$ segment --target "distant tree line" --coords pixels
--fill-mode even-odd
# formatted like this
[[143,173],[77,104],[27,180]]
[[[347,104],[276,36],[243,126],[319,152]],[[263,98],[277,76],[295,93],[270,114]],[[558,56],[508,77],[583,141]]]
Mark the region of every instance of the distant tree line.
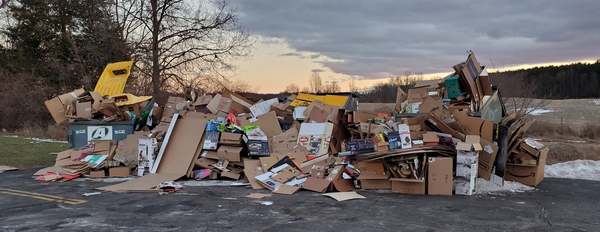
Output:
[[600,60],[591,64],[578,63],[558,66],[538,67],[534,68],[511,71],[492,73],[489,74],[492,80],[493,84],[497,86],[503,97],[522,97],[533,98],[556,99],[596,98],[600,97]]

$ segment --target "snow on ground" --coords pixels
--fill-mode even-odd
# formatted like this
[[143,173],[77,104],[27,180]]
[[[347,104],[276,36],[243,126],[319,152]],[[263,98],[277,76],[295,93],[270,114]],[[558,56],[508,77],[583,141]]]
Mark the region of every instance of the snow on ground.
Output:
[[35,138],[28,138],[33,141],[30,143],[62,143],[66,144],[69,142],[67,141],[51,139],[45,139],[37,138],[33,137]]
[[481,178],[478,178],[476,184],[476,194],[488,194],[508,192],[522,192],[531,191],[536,188],[528,186],[522,184],[518,182],[508,181],[504,181],[504,184],[501,186]]
[[545,170],[545,177],[567,178],[574,179],[580,179],[593,180],[600,181],[600,161],[586,160],[576,160],[550,165],[546,165]]
[[542,109],[544,108],[537,109],[529,108],[526,110],[530,113],[528,114],[531,115],[538,116],[543,114],[548,113],[554,112],[554,110],[550,109]]

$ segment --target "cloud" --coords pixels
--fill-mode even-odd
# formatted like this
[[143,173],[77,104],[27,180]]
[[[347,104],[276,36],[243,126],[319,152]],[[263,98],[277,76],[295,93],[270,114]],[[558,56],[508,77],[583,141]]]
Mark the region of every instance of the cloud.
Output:
[[302,54],[294,52],[289,52],[287,53],[280,54],[280,56],[297,57],[303,58],[304,56]]
[[[429,0],[398,1],[394,0],[363,1],[327,0],[303,0],[291,1],[269,0],[237,0],[232,2],[239,11],[242,24],[252,33],[267,37],[283,39],[299,52],[310,52],[312,58],[339,73],[369,77],[379,77],[381,73],[397,74],[409,71],[428,73],[449,71],[451,66],[464,60],[467,50],[474,50],[482,64],[495,67],[519,64],[564,61],[598,57],[600,53],[600,23],[596,14],[600,11],[600,1],[594,0],[567,1],[555,0],[544,1],[530,0],[495,1],[491,0],[476,1],[456,0],[435,1]],[[337,61],[317,59],[316,53]]]

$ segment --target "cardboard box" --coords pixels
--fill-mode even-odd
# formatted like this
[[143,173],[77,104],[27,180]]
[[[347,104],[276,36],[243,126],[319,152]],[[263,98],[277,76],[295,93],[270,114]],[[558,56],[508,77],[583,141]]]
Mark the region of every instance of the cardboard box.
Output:
[[91,110],[92,112],[92,106],[91,102],[79,102],[77,103],[76,104],[76,114],[77,118],[84,119],[91,119],[92,115]]
[[228,171],[223,171],[219,174],[223,177],[229,178],[235,180],[239,180],[241,176],[240,172]]
[[453,187],[453,159],[445,157],[429,157],[428,160],[428,172],[427,176],[428,194],[431,195],[452,195]]
[[387,131],[387,130],[385,126],[371,123],[360,123],[360,129],[361,133],[376,134],[382,133],[386,133]]
[[399,139],[401,143],[401,148],[404,149],[411,148],[412,146],[412,144],[410,130],[409,126],[406,124],[399,124],[398,127]]
[[420,180],[416,179],[396,178],[392,178],[390,179],[391,183],[391,186],[392,192],[408,194],[424,195],[426,192],[426,184],[424,179]]
[[260,183],[259,184],[255,178],[255,177],[264,173],[264,172],[259,160],[246,159],[245,158],[243,162],[244,164],[244,174],[253,189],[262,189],[264,188]]
[[298,130],[294,127],[291,128],[285,132],[275,136],[272,139],[271,147],[273,153],[287,153],[294,149],[298,144],[297,145],[298,137]]
[[61,124],[65,122],[67,120],[64,105],[60,102],[59,98],[56,97],[46,101],[44,103],[46,107],[50,113],[56,124]]
[[491,180],[492,172],[496,158],[497,153],[498,151],[498,147],[496,143],[492,143],[484,142],[485,146],[484,144],[482,151],[479,153],[478,172],[478,176],[481,177],[486,180]]
[[408,89],[407,100],[411,101],[412,100],[420,100],[428,96],[428,90],[426,86],[425,86],[418,88],[414,88]]
[[268,138],[281,134],[283,132],[277,117],[276,113],[272,111],[270,111],[266,113],[257,118],[257,120],[255,123],[264,133]]
[[221,133],[219,142],[221,145],[234,146],[241,146],[241,144],[242,134],[234,133],[222,132],[224,133]]
[[359,181],[361,189],[370,190],[390,189],[391,189],[391,181],[388,179],[359,179]]
[[387,174],[385,172],[383,161],[379,160],[374,160],[376,161],[361,161],[356,163],[355,166],[360,172],[358,179],[361,180],[371,179],[380,180],[382,179],[387,180],[388,178]]
[[223,96],[219,94],[216,94],[207,105],[207,109],[214,114],[223,113],[227,114],[230,110],[232,102],[232,99]]
[[323,178],[314,177],[310,177],[303,183],[302,188],[304,189],[316,192],[322,192],[320,193],[326,192],[327,188],[329,187],[330,183],[329,181]]
[[329,149],[329,145],[331,137],[333,130],[333,123],[302,123],[299,131],[298,138],[297,142],[306,148],[312,154],[319,156],[327,154]]
[[423,142],[426,143],[435,143],[435,144],[439,143],[439,138],[437,134],[429,132],[423,134]]
[[227,160],[233,162],[240,162],[241,160],[241,152],[243,148],[241,147],[223,146],[222,144],[217,151],[217,156],[221,159]]
[[131,169],[128,167],[112,167],[114,168],[109,168],[109,176],[112,177],[126,177],[130,176]]
[[106,173],[104,169],[100,169],[102,170],[94,170],[90,171],[90,172],[89,176],[92,177],[96,178],[101,177],[106,177]]
[[506,180],[515,181],[531,186],[536,186],[543,180],[544,176],[544,171],[549,149],[546,147],[539,151],[540,153],[538,162],[536,166],[521,165],[507,164],[506,169],[505,178]]
[[458,195],[470,195],[474,194],[477,175],[478,167],[478,156],[476,152],[461,151],[457,151],[456,172],[456,176],[454,184],[455,188],[455,193]]

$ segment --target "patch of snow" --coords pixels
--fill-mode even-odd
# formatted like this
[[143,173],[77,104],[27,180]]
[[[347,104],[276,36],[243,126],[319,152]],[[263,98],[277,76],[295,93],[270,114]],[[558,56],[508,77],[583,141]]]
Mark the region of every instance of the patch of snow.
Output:
[[32,137],[34,138],[28,138],[33,141],[30,143],[59,143],[68,144],[68,141],[59,140],[51,139],[44,139],[38,138]]
[[194,180],[190,180],[186,181],[182,181],[183,186],[199,186],[203,187],[212,186],[245,186],[249,185],[249,183],[240,181],[234,181],[214,180],[204,180],[200,181]]
[[271,201],[255,201],[258,203],[262,205],[264,205],[268,206],[273,205],[273,202]]
[[482,178],[478,178],[476,184],[476,194],[488,194],[506,192],[522,192],[531,191],[535,189],[535,188],[522,184],[518,182],[510,181],[504,181],[502,186],[496,184],[486,180]]
[[550,109],[540,109],[528,108],[527,111],[529,114],[530,115],[538,116],[543,114],[548,113],[554,112],[554,110]]
[[567,178],[572,179],[580,179],[600,181],[600,161],[586,160],[576,160],[550,165],[546,165],[545,170],[545,177]]

